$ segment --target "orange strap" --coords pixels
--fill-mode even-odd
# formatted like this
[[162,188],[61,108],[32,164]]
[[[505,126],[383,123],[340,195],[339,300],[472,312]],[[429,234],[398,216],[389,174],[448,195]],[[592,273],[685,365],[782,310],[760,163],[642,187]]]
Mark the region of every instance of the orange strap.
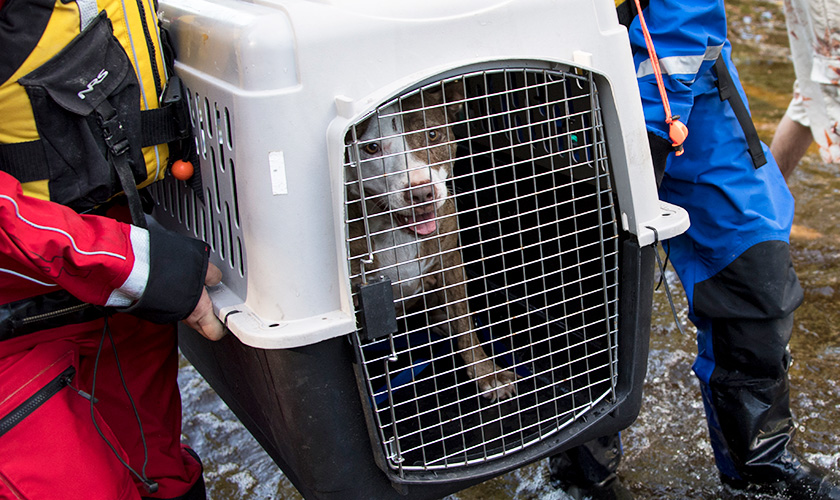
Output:
[[688,134],[688,128],[679,120],[679,116],[672,116],[668,98],[664,85],[658,57],[657,57],[651,36],[647,27],[642,11],[640,0],[635,0],[641,27],[661,98],[666,118],[665,121],[669,126],[669,136],[676,151],[677,156],[681,155],[684,151],[682,145]]

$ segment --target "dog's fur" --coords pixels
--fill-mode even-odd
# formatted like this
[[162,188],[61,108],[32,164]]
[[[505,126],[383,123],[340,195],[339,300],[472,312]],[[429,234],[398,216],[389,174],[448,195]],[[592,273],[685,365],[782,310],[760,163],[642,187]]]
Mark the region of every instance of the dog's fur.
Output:
[[[360,200],[359,179],[361,175],[372,248],[368,250],[360,202],[351,203],[349,209],[352,267],[353,275],[359,275],[359,261],[373,252],[373,262],[364,264],[366,275],[387,276],[393,282],[398,316],[419,307],[427,308],[437,331],[457,336],[458,350],[466,366],[469,377],[476,380],[483,395],[490,400],[509,398],[515,394],[515,373],[498,368],[479,345],[467,303],[464,271],[458,244],[458,226],[454,202],[445,183],[452,175],[456,146],[450,125],[462,105],[457,102],[463,98],[459,82],[448,84],[443,92],[440,87],[414,94],[385,108],[356,127],[360,169],[351,166],[346,174],[351,182],[348,192],[349,200]],[[347,140],[351,145],[354,139],[349,132]]]

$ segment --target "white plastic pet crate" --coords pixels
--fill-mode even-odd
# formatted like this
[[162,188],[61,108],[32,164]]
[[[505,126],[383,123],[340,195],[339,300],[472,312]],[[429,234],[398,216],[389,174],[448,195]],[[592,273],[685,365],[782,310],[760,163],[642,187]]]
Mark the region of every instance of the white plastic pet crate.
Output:
[[[496,474],[631,421],[636,416],[646,354],[653,242],[684,232],[689,223],[685,211],[658,200],[628,41],[609,0],[473,0],[412,2],[380,0],[165,0],[160,3],[162,23],[171,33],[177,55],[176,70],[186,84],[201,163],[203,202],[186,185],[171,178],[153,187],[158,222],[209,242],[225,280],[211,295],[218,313],[234,336],[215,345],[187,335],[184,350],[307,496],[328,496],[311,483],[326,481],[293,442],[306,432],[291,413],[313,420],[337,410],[307,409],[307,380],[326,380],[309,398],[351,415],[332,430],[318,422],[323,447],[353,440],[353,429],[365,429],[371,444],[365,449],[389,483],[421,485],[421,496],[446,492],[439,485]],[[466,376],[472,363],[458,337],[473,334],[496,367],[489,377],[508,390],[501,400]],[[410,173],[375,173],[386,162],[426,157],[411,171],[423,179],[444,163],[452,174],[436,184],[405,185]],[[433,189],[446,189],[454,214],[424,205],[422,223],[405,219]],[[334,388],[324,371],[357,378],[359,390],[326,395]],[[409,208],[389,205],[394,197],[409,200]],[[453,237],[443,238],[443,226],[454,226]]]

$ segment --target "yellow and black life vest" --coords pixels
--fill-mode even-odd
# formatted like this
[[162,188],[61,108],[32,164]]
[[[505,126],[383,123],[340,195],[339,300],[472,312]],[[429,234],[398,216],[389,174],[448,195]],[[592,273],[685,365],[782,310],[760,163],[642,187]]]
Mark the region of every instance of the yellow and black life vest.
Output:
[[61,203],[81,212],[100,205],[122,191],[127,194],[135,223],[140,216],[137,190],[163,177],[172,153],[182,157],[193,151],[188,111],[179,81],[171,75],[171,65],[164,33],[159,30],[154,0],[6,0],[1,12],[4,22],[0,24],[0,149],[0,169],[17,177],[28,195]]
[[[626,27],[628,27],[637,15],[637,9],[634,0],[615,0],[616,9],[620,23]],[[641,0],[641,5],[643,9],[649,4],[649,0]]]

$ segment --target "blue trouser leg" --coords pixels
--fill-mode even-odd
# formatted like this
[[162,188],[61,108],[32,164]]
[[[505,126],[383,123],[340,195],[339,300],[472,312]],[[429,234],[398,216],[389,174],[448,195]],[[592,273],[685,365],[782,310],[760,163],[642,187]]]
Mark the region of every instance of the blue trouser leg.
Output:
[[[787,347],[792,328],[793,312],[802,301],[802,292],[790,260],[788,239],[793,217],[793,200],[773,158],[764,146],[769,162],[757,170],[747,152],[746,139],[728,102],[721,101],[710,74],[694,82],[695,102],[687,123],[690,131],[683,156],[670,159],[660,191],[661,198],[686,208],[691,218],[691,229],[670,241],[671,258],[687,294],[690,318],[698,330],[698,356],[693,367],[700,381],[716,462],[721,472],[729,477],[761,480],[785,460],[793,430],[789,406],[787,371],[790,359]],[[730,68],[736,85],[740,86],[735,70]]]
[[[763,144],[768,163],[756,170],[749,155],[744,133],[729,103],[721,100],[711,73],[699,77],[691,86],[694,102],[690,115],[681,117],[690,130],[682,157],[670,156],[660,188],[660,198],[688,210],[692,225],[687,232],[668,241],[671,259],[685,290],[689,306],[689,314],[698,331],[698,356],[693,367],[700,381],[716,462],[721,472],[730,477],[760,480],[788,459],[793,427],[790,415],[787,370],[790,359],[787,347],[792,328],[792,315],[803,295],[790,261],[788,241],[793,218],[793,199],[772,156]],[[737,88],[743,93],[727,47],[723,52]],[[553,477],[560,473],[561,460],[552,459]]]
[[778,240],[756,244],[714,277],[695,285],[692,321],[697,325],[699,353],[694,368],[699,379],[716,461],[721,472],[731,478],[762,482],[780,477],[780,469],[789,458],[789,444],[795,431],[789,407],[788,372],[790,357],[787,347],[792,330],[793,312],[802,300],[802,292],[791,263],[787,244]]
[[[732,478],[760,483],[783,478],[784,467],[792,458],[790,444],[795,431],[789,405],[788,376],[790,357],[787,347],[792,329],[793,312],[802,300],[802,291],[791,263],[787,243],[780,241],[766,241],[753,246],[713,277],[695,285],[691,318],[696,325],[699,352],[694,368],[699,380],[716,462],[720,472]],[[552,457],[550,464],[552,480],[587,487],[602,481],[615,472],[622,455],[618,435],[595,440]]]

